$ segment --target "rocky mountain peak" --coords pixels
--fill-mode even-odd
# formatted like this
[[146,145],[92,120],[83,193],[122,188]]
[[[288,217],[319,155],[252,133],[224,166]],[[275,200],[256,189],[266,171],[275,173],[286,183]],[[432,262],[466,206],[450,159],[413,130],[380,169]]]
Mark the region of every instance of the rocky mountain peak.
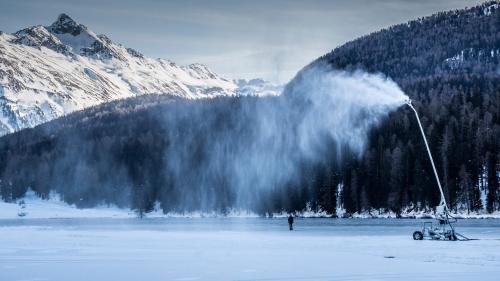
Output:
[[68,50],[66,46],[60,42],[60,40],[49,32],[44,26],[39,25],[24,29],[19,31],[14,34],[16,38],[13,41],[13,43],[21,44],[34,47],[39,47],[43,46],[58,52],[66,54]]
[[85,26],[76,22],[69,16],[63,13],[59,15],[56,21],[51,25],[46,28],[75,54],[100,59],[105,59],[116,58],[121,60],[125,60],[123,53],[119,51],[119,47],[114,45],[112,41],[106,36],[102,34],[101,35],[97,35]]
[[71,34],[75,36],[79,35],[83,28],[84,30],[85,28],[86,27],[74,21],[71,17],[64,13],[63,13],[59,15],[57,19],[49,28],[52,32],[59,34],[63,34],[67,33]]
[[38,25],[24,29],[14,33],[13,43],[39,48],[44,47],[48,48],[65,55],[79,55],[102,60],[110,59],[114,58],[126,62],[128,61],[129,56],[141,59],[145,57],[142,54],[132,49],[125,48],[119,44],[113,43],[106,35],[102,34],[98,35],[84,25],[78,23],[65,13],[63,13],[58,16],[56,21],[49,26]]

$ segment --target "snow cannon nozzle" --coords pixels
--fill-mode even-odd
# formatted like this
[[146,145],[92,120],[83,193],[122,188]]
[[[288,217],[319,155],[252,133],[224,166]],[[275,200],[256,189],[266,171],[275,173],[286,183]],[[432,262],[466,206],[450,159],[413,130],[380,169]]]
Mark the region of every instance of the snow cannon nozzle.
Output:
[[410,98],[409,97],[406,101],[405,99],[405,103],[411,106],[412,104],[412,102]]

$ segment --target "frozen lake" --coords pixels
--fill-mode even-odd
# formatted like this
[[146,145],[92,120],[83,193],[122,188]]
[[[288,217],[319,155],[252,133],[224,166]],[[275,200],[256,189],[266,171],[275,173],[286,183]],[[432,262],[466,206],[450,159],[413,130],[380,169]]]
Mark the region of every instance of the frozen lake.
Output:
[[296,219],[295,232],[288,231],[286,219],[232,218],[164,218],[160,219],[28,219],[0,220],[0,281],[29,280],[149,280],[369,280],[500,280],[500,220],[460,220],[457,225],[458,231],[468,236],[482,240],[462,242],[434,241],[414,241],[411,237],[412,232],[421,226],[421,220],[371,219]]

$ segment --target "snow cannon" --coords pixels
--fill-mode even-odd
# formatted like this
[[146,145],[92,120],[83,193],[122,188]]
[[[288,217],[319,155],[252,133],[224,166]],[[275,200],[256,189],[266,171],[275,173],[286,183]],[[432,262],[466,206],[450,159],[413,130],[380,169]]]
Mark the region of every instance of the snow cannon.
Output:
[[443,240],[456,241],[458,240],[465,241],[470,239],[456,232],[453,224],[458,220],[452,216],[449,211],[441,184],[433,159],[421,122],[418,113],[414,107],[413,107],[411,99],[404,101],[414,112],[420,129],[425,146],[426,147],[440,193],[440,203],[436,208],[435,217],[437,221],[437,225],[435,225],[431,222],[424,222],[421,230],[418,230],[413,233],[413,240],[423,240],[424,238],[434,240]]

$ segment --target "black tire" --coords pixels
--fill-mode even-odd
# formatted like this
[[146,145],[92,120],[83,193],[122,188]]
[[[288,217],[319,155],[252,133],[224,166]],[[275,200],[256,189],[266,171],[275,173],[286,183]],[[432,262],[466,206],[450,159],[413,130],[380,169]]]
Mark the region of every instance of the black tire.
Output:
[[415,231],[413,234],[413,239],[416,240],[423,240],[423,233],[420,231]]

